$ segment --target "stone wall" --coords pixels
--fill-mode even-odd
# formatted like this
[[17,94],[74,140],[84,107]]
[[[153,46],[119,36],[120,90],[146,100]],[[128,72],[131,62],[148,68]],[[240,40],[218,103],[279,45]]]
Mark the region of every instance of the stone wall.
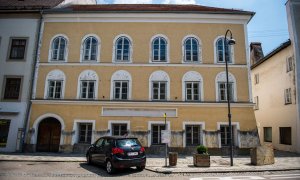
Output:
[[252,130],[254,131],[240,131],[238,132],[240,137],[240,148],[253,148],[258,146],[259,144],[260,146],[259,137],[258,139],[258,134],[257,130]]
[[218,148],[219,146],[218,135],[218,131],[204,131],[204,133],[206,145],[209,148]]
[[171,131],[171,147],[182,147],[183,145],[183,131]]

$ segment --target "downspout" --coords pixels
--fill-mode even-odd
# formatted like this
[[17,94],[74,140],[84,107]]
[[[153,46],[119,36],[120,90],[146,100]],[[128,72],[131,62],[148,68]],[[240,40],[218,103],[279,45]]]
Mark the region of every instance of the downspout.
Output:
[[43,10],[40,11],[40,16],[39,23],[37,29],[38,33],[37,38],[35,50],[35,56],[34,61],[32,65],[31,73],[30,86],[28,96],[27,107],[24,121],[23,128],[23,133],[21,141],[22,147],[22,152],[26,151],[25,150],[25,140],[28,134],[27,132],[29,125],[29,121],[31,110],[32,100],[35,99],[35,95],[32,94],[36,85],[36,80],[38,72],[39,55],[40,51],[41,43],[41,39],[43,27]]

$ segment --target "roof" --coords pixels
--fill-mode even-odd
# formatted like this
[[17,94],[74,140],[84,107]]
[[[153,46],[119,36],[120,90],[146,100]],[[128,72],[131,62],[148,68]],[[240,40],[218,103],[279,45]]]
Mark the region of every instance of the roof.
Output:
[[56,6],[62,2],[64,1],[62,0],[0,0],[0,10],[33,10],[48,9]]
[[275,55],[287,47],[291,45],[291,42],[289,38],[287,41],[283,43],[265,56],[259,60],[255,64],[251,66],[251,69],[253,69],[269,59],[273,56]]
[[72,5],[65,7],[61,8],[57,8],[47,11],[50,12],[55,12],[59,11],[66,12],[129,12],[127,13],[136,12],[142,13],[146,12],[167,13],[165,12],[175,13],[173,12],[180,13],[205,13],[228,14],[237,14],[254,15],[254,12],[240,10],[234,9],[229,9],[212,7],[197,5],[184,5],[164,4],[103,4],[99,5]]
[[100,138],[102,138],[117,139],[115,140],[122,139],[137,139],[137,137],[128,136],[124,137],[126,136],[104,136]]

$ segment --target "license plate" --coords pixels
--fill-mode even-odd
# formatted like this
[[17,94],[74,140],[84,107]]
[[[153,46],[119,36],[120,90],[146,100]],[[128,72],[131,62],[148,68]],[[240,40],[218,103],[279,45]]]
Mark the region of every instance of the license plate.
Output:
[[128,152],[128,156],[134,156],[138,155],[138,152]]

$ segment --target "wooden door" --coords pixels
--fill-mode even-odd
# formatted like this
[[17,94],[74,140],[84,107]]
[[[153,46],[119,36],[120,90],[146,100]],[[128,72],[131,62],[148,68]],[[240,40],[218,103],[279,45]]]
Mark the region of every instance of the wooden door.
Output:
[[53,118],[48,118],[44,120],[39,124],[37,144],[37,151],[42,152],[58,152],[59,150],[60,139],[61,133],[61,125],[59,121],[57,119]]

